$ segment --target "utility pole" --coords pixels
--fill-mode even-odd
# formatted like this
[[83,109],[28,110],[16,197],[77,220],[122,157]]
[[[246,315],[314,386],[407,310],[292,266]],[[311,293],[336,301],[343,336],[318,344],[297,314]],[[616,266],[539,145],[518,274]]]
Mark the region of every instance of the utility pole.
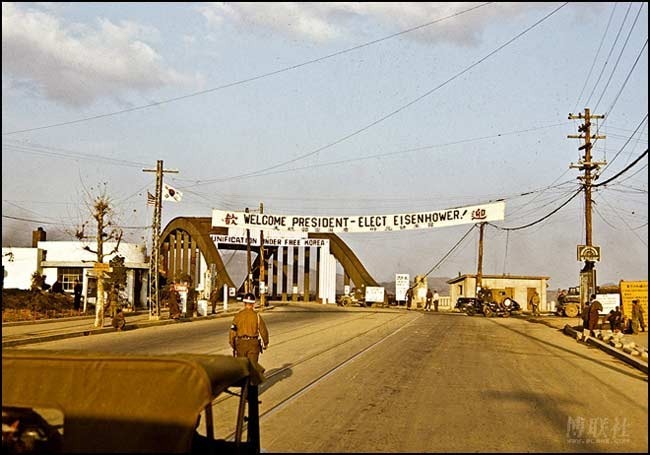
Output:
[[161,225],[162,203],[163,173],[178,173],[178,170],[169,170],[163,169],[163,160],[157,160],[157,165],[156,169],[143,169],[143,172],[156,172],[156,180],[155,201],[152,228],[152,250],[150,260],[149,275],[150,291],[150,311],[149,320],[160,320],[159,290],[159,270],[160,248],[160,235]]
[[[483,253],[483,249],[484,229],[486,222],[479,223],[480,230],[479,239],[478,262],[476,281],[476,285],[477,291],[480,287],[482,290],[482,271]],[[475,291],[476,298],[478,296]]]
[[[250,229],[246,228],[247,246],[247,276],[245,284],[245,293],[252,292],[252,282],[251,259],[250,236]],[[245,213],[249,213],[249,207],[245,208]]]
[[[265,271],[266,269],[265,265],[264,242],[264,231],[260,230],[260,276],[260,284],[259,288],[260,296],[260,308],[266,307],[265,296],[265,290],[262,285],[262,281],[266,285]],[[264,208],[262,202],[260,202],[260,214],[262,214]]]
[[[571,163],[570,168],[575,168],[584,171],[584,175],[578,177],[583,183],[585,198],[585,245],[583,250],[594,251],[593,247],[592,230],[592,202],[591,193],[592,181],[598,178],[597,170],[607,162],[596,162],[592,161],[591,150],[593,146],[591,139],[603,139],[607,137],[603,135],[591,135],[591,119],[604,119],[605,115],[592,115],[589,108],[585,108],[584,114],[580,113],[575,115],[570,113],[568,119],[584,119],[584,123],[578,127],[578,131],[583,134],[566,136],[569,138],[584,139],[584,144],[579,147],[578,150],[584,150],[584,155],[581,156],[577,164]],[[581,299],[581,306],[588,300],[590,295],[596,293],[596,277],[593,256],[585,255],[584,266],[581,271],[580,277]]]

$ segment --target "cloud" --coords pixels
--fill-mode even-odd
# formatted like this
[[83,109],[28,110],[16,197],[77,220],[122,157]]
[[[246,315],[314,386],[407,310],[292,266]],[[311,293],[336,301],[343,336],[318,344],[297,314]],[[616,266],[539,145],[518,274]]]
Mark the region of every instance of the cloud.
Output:
[[196,82],[194,78],[179,73],[166,65],[162,58],[144,39],[155,40],[158,35],[157,30],[132,22],[124,21],[116,24],[106,19],[98,19],[94,27],[81,24],[66,25],[55,15],[32,9],[25,9],[12,3],[2,3],[2,57],[3,89],[9,85],[4,83],[5,75],[12,79],[11,87],[30,86],[30,90],[72,106],[88,105],[100,97],[110,97],[117,98],[129,91],[143,92],[170,85],[188,85]]
[[[372,29],[374,35],[378,25],[386,28],[388,33],[393,33],[455,14],[478,5],[478,3],[452,2],[339,2],[323,3],[301,2],[287,2],[267,4],[240,2],[242,3],[206,3],[199,9],[210,25],[220,27],[229,22],[241,28],[249,27],[253,32],[272,31],[286,37],[321,42],[352,36],[357,36],[365,30]],[[515,2],[496,5],[489,5],[478,10],[452,18],[405,36],[423,42],[445,42],[465,46],[475,44],[479,39],[484,28],[497,20],[506,21],[534,8],[543,8],[543,6]]]

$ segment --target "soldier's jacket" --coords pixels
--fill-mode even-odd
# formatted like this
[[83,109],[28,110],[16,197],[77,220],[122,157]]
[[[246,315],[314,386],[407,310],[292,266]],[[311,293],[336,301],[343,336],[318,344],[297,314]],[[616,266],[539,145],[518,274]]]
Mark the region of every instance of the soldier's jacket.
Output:
[[235,348],[235,337],[245,336],[255,338],[259,335],[263,342],[264,346],[267,346],[269,342],[269,337],[268,330],[264,321],[253,308],[244,308],[235,315],[229,336],[229,342],[231,347]]

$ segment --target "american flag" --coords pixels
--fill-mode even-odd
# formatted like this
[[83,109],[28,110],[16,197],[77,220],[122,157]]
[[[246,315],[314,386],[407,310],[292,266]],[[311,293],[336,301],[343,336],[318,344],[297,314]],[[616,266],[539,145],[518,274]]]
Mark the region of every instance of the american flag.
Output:
[[154,195],[152,195],[148,190],[147,193],[147,205],[152,205],[153,207],[156,203],[156,199]]

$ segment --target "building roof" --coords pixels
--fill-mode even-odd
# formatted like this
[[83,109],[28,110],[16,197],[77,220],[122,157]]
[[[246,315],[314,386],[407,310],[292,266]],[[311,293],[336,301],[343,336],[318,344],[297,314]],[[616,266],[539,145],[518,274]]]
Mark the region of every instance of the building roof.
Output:
[[[502,279],[525,280],[548,280],[551,278],[547,276],[539,276],[517,275],[504,274],[502,275],[482,275],[482,279]],[[453,284],[462,281],[466,280],[468,278],[476,278],[477,274],[465,274],[454,278],[447,281],[447,284]]]
[[[41,266],[45,268],[56,267],[81,268],[94,268],[94,262],[84,261],[42,261]],[[149,269],[149,263],[138,262],[125,262],[124,267],[128,269]]]

